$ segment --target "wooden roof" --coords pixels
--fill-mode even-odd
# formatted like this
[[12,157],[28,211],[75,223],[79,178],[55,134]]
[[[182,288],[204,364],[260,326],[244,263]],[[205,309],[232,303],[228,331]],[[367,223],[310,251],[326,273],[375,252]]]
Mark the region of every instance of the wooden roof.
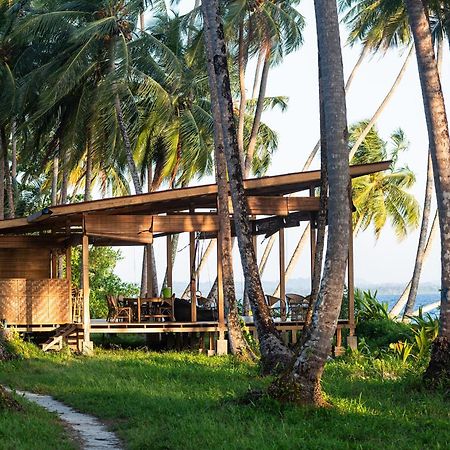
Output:
[[[178,212],[189,212],[190,208],[203,209],[216,209],[217,193],[217,184],[210,184],[192,187],[160,191],[138,195],[134,195],[97,200],[72,204],[51,206],[28,217],[0,221],[0,234],[10,234],[27,233],[50,230],[63,230],[67,227],[81,227],[83,215],[87,214],[148,215],[154,215]],[[248,197],[281,197],[285,195],[303,191],[319,186],[321,179],[320,171],[314,171],[302,172],[244,180],[244,186]],[[350,174],[353,178],[387,170],[392,162],[389,161],[376,163],[350,166]],[[316,210],[316,205],[311,202],[311,211]],[[263,212],[259,214],[267,214]]]

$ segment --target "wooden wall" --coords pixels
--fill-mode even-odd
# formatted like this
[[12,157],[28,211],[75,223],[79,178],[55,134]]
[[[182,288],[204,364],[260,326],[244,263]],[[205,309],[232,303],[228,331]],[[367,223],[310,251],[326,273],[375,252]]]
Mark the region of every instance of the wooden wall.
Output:
[[25,278],[29,280],[37,280],[50,278],[50,249],[22,248],[15,249],[11,248],[0,248],[0,279],[21,278]]
[[69,284],[68,280],[62,279],[51,279],[33,280],[17,279],[0,279],[0,320],[6,320],[8,324],[21,324],[25,325],[38,324],[62,324],[71,322],[71,310],[69,292]]

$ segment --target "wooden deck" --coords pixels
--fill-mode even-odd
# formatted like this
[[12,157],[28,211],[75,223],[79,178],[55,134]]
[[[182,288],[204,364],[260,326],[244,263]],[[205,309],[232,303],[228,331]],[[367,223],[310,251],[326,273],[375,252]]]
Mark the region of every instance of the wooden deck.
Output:
[[[220,332],[219,321],[199,322],[143,322],[139,323],[115,322],[110,322],[100,319],[93,319],[91,322],[90,332],[94,334],[139,334],[162,333],[189,333]],[[13,328],[20,332],[36,333],[43,332],[51,332],[65,324],[41,324],[31,325],[9,324],[8,327]],[[275,324],[278,330],[282,332],[293,331],[298,331],[302,329],[304,325],[304,321],[276,321]],[[349,320],[339,320],[338,325],[338,329],[344,329],[349,328]],[[256,332],[254,323],[250,322],[245,325],[252,333]],[[82,329],[82,324],[76,324]]]

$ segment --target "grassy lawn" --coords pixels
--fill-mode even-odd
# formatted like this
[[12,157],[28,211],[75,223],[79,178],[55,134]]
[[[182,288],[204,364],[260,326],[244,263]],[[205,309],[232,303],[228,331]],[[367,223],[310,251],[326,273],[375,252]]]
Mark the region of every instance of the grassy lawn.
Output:
[[[450,448],[450,403],[441,392],[430,393],[421,389],[419,378],[406,367],[398,368],[399,364],[366,362],[361,359],[338,360],[328,364],[324,379],[324,387],[334,408],[318,410],[280,405],[266,397],[251,405],[238,401],[249,388],[263,388],[269,380],[260,378],[256,367],[240,364],[228,357],[212,358],[186,353],[151,353],[143,351],[113,351],[97,350],[95,357],[44,356],[5,363],[0,367],[0,382],[19,388],[49,394],[84,412],[92,413],[107,422],[131,449],[195,449],[199,448],[242,449],[321,449],[325,448],[340,449],[350,448],[413,449]],[[3,442],[10,442],[20,430],[20,423],[13,429],[0,427]],[[51,418],[41,432],[55,424]],[[67,446],[56,445],[51,448],[71,448]],[[46,416],[41,414],[42,421],[47,422]]]
[[[40,450],[73,449],[79,448],[70,438],[55,414],[49,413],[35,405],[24,400],[16,395],[15,397],[23,408],[23,411],[7,410],[0,409],[0,449],[5,450]],[[0,362],[0,373],[3,373],[3,366]]]

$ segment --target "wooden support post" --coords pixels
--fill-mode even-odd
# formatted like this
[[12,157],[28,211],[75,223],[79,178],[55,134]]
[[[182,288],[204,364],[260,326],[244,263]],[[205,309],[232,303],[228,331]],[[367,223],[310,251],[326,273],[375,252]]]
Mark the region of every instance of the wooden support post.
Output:
[[210,332],[209,335],[209,349],[207,353],[208,356],[214,356],[215,354],[215,334],[214,332]]
[[83,353],[90,353],[92,350],[92,343],[90,340],[90,321],[89,298],[90,291],[89,284],[89,245],[88,236],[85,234],[83,234],[82,239],[82,278],[83,300],[83,335],[84,333],[83,342]]
[[348,275],[348,303],[349,318],[350,336],[354,336],[355,330],[355,313],[354,306],[355,308],[354,291],[355,287],[354,280],[354,263],[353,240],[352,219],[350,214],[350,233],[349,244],[348,267],[347,273]]
[[[218,318],[220,331],[222,336],[225,329],[225,315],[224,300],[223,277],[222,252],[221,246],[217,244],[217,296]],[[219,238],[217,242],[222,242]]]
[[310,247],[311,269],[311,289],[313,285],[314,272],[314,268],[316,251],[316,238],[317,240],[316,231],[316,225],[314,217],[310,222]]
[[68,296],[69,309],[70,313],[72,322],[73,320],[73,313],[72,292],[72,270],[71,261],[72,249],[70,246],[66,248],[65,256],[66,262],[66,280],[68,280],[68,292],[67,294]]
[[[227,354],[228,343],[225,339],[225,333],[226,329],[225,322],[224,292],[223,285],[223,276],[222,255],[221,246],[217,244],[217,305],[218,311],[219,333],[219,338],[217,342],[217,354],[222,355]],[[218,242],[222,241],[218,235]],[[218,233],[221,233],[220,229]]]
[[72,246],[71,248],[70,246],[66,248],[66,279],[69,280],[69,288],[71,288],[72,271],[71,260],[72,250]]
[[197,279],[196,279],[195,256],[196,252],[195,243],[195,233],[190,231],[189,236],[190,262],[190,287],[191,309],[191,322],[197,322],[196,295],[196,283]]
[[173,274],[172,253],[172,235],[168,235],[167,238],[166,242],[167,262],[167,287],[171,288],[172,291],[173,289]]
[[57,278],[57,253],[56,249],[52,249],[51,254],[51,278]]
[[153,271],[156,270],[153,266],[152,255],[152,244],[147,244],[146,247],[147,270],[147,277],[146,296],[149,297],[153,297],[154,286],[153,285]]
[[286,274],[285,263],[285,231],[283,227],[279,231],[279,271],[280,293],[280,297],[281,301],[280,308],[281,318],[283,321],[286,320],[286,277],[285,272]]

